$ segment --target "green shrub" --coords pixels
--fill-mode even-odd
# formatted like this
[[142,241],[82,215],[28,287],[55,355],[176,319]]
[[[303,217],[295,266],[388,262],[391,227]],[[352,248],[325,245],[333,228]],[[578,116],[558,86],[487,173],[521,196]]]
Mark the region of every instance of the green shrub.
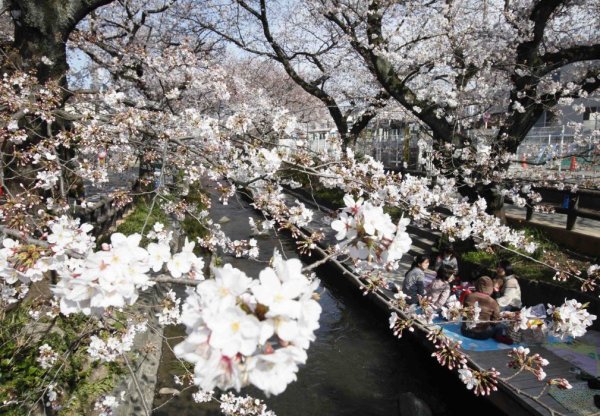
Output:
[[[32,322],[27,311],[31,309],[31,302],[26,302],[5,314],[0,321],[0,401],[9,402],[13,397],[24,401],[17,404],[4,406],[1,413],[12,416],[19,416],[28,414],[30,408],[35,407],[38,400],[51,380],[56,384],[55,391],[60,393],[60,401],[63,406],[60,414],[71,416],[91,413],[93,403],[102,395],[114,389],[117,374],[123,373],[124,369],[118,363],[102,369],[102,377],[97,377],[98,371],[89,360],[89,355],[85,347],[90,331],[89,318],[82,314],[72,315],[67,320],[60,315],[53,319],[44,315]],[[47,370],[43,369],[37,360],[40,347],[47,343],[60,357],[59,362]]]
[[[116,228],[116,232],[128,235],[135,233],[141,233],[145,223],[146,224],[145,233],[152,229],[153,225],[157,222],[165,224],[168,222],[168,218],[161,206],[161,202],[157,200],[153,207],[151,202],[141,198],[134,203],[133,210]],[[143,237],[140,245],[145,247],[148,243],[147,239]]]
[[333,207],[339,208],[345,205],[343,200],[345,193],[341,190],[336,188],[332,189],[328,188],[321,188],[314,190],[313,195],[315,198],[324,201],[328,203]]
[[476,264],[484,268],[493,268],[499,260],[499,258],[495,252],[490,253],[490,252],[480,250],[478,251],[472,251],[461,254],[461,260]]
[[392,221],[396,223],[403,215],[404,214],[404,210],[398,207],[394,207],[386,206],[384,208],[384,212],[389,214],[392,220]]

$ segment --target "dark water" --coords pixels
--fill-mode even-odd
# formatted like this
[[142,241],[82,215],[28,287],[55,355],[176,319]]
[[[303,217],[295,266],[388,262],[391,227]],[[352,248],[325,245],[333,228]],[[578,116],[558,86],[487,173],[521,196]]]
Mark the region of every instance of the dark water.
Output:
[[[399,398],[402,393],[411,392],[428,404],[435,415],[449,415],[480,412],[490,416],[502,414],[487,402],[469,393],[455,375],[441,368],[423,348],[408,338],[401,340],[394,338],[387,326],[387,316],[367,304],[361,296],[340,282],[341,277],[332,269],[322,268],[316,272],[321,280],[321,305],[323,309],[316,341],[309,347],[307,364],[299,370],[297,381],[289,385],[283,394],[265,399],[268,407],[280,416],[335,415],[398,415]],[[225,216],[230,219],[223,224],[224,231],[233,238],[249,238],[248,216],[257,216],[242,202],[232,200],[228,206],[214,205],[213,218],[217,220]],[[198,405],[191,400],[192,388],[155,411],[156,415],[218,415],[218,405]],[[295,245],[289,238],[283,238],[281,243],[272,238],[261,237],[259,241],[261,260],[267,261],[275,247],[290,257],[297,257],[294,251]],[[172,380],[174,374],[180,373],[168,349],[163,348],[163,360],[160,371],[158,387],[175,387]],[[243,270],[250,276],[256,277],[265,264],[241,259],[225,258],[224,260]],[[182,329],[170,329],[166,336],[182,336]],[[257,389],[248,389],[245,393],[264,398]],[[159,406],[166,401],[165,396],[156,398],[154,406]]]

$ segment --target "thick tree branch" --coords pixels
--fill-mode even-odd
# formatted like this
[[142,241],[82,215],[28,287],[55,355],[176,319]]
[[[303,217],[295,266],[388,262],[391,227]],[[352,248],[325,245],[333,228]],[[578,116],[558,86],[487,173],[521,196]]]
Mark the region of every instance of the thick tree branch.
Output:
[[541,58],[546,67],[546,74],[560,67],[576,62],[595,60],[600,60],[600,44],[595,44],[593,45],[580,45],[558,51],[558,52],[544,54]]

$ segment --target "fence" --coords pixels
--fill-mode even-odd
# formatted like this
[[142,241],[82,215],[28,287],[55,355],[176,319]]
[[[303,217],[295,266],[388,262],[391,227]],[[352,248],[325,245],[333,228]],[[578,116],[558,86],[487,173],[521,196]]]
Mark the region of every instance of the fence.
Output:
[[[570,231],[574,229],[575,224],[578,217],[586,218],[594,220],[600,220],[600,191],[583,189],[573,193],[551,188],[534,188],[542,197],[542,204],[551,206],[556,213],[567,214],[566,230]],[[534,212],[532,206],[526,207],[526,221],[531,221]]]
[[419,133],[408,129],[389,129],[378,128],[369,131],[356,141],[355,152],[371,156],[375,159],[383,163],[386,168],[402,168],[405,162],[408,169],[422,170],[421,161],[425,159],[426,154],[430,152],[431,146]]
[[[527,164],[540,165],[545,165],[550,169],[559,170],[571,170],[575,169],[596,172],[600,172],[600,154],[595,150],[593,145],[583,143],[577,139],[590,133],[586,131],[582,132],[578,132],[574,129],[567,126],[557,126],[555,127],[542,127],[532,128],[526,138],[519,147],[517,151],[517,159],[523,163],[523,169]],[[576,158],[573,164],[572,157]]]

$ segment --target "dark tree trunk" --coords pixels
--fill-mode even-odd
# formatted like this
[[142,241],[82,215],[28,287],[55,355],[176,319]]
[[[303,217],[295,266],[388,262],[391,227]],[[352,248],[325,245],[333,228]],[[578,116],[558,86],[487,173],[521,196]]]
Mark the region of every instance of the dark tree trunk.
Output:
[[506,218],[504,204],[504,197],[501,191],[501,187],[497,183],[492,183],[486,186],[485,186],[480,195],[486,200],[488,213],[497,217],[501,220],[504,225],[506,222]]
[[473,203],[480,197],[486,200],[487,205],[486,212],[497,217],[505,224],[506,220],[504,204],[504,198],[501,191],[501,187],[496,183],[491,183],[487,185],[478,185],[474,187],[469,187],[465,186],[459,187],[460,192],[462,196],[466,196],[471,203]]
[[[15,68],[36,73],[39,83],[55,82],[62,87],[62,103],[68,98],[67,79],[68,66],[66,52],[66,44],[70,34],[84,17],[98,7],[111,3],[114,0],[8,0],[7,5],[14,23],[14,42],[12,46],[15,52],[7,55],[9,61],[3,71]],[[47,135],[48,128],[45,122],[41,123],[29,119],[26,115],[21,123],[34,132],[25,143],[11,149],[5,148],[5,171],[10,173],[6,177],[16,176],[16,182],[7,181],[6,186],[10,189],[15,187],[17,192],[20,183],[30,184],[35,182],[35,177],[27,167],[23,168],[14,163],[6,163],[12,159],[10,152],[25,150]],[[59,149],[63,163],[73,157],[75,149]],[[57,119],[53,129],[58,125],[68,129],[68,121]],[[80,188],[82,184],[75,184]]]
[[[66,55],[66,43],[70,34],[75,27],[85,16],[98,7],[111,3],[114,0],[12,0],[8,2],[15,29],[14,47],[18,50],[23,68],[36,69],[38,74],[38,78],[42,83],[51,80],[56,80],[66,87],[66,74],[68,70]],[[42,57],[46,57],[50,61],[42,62]]]

